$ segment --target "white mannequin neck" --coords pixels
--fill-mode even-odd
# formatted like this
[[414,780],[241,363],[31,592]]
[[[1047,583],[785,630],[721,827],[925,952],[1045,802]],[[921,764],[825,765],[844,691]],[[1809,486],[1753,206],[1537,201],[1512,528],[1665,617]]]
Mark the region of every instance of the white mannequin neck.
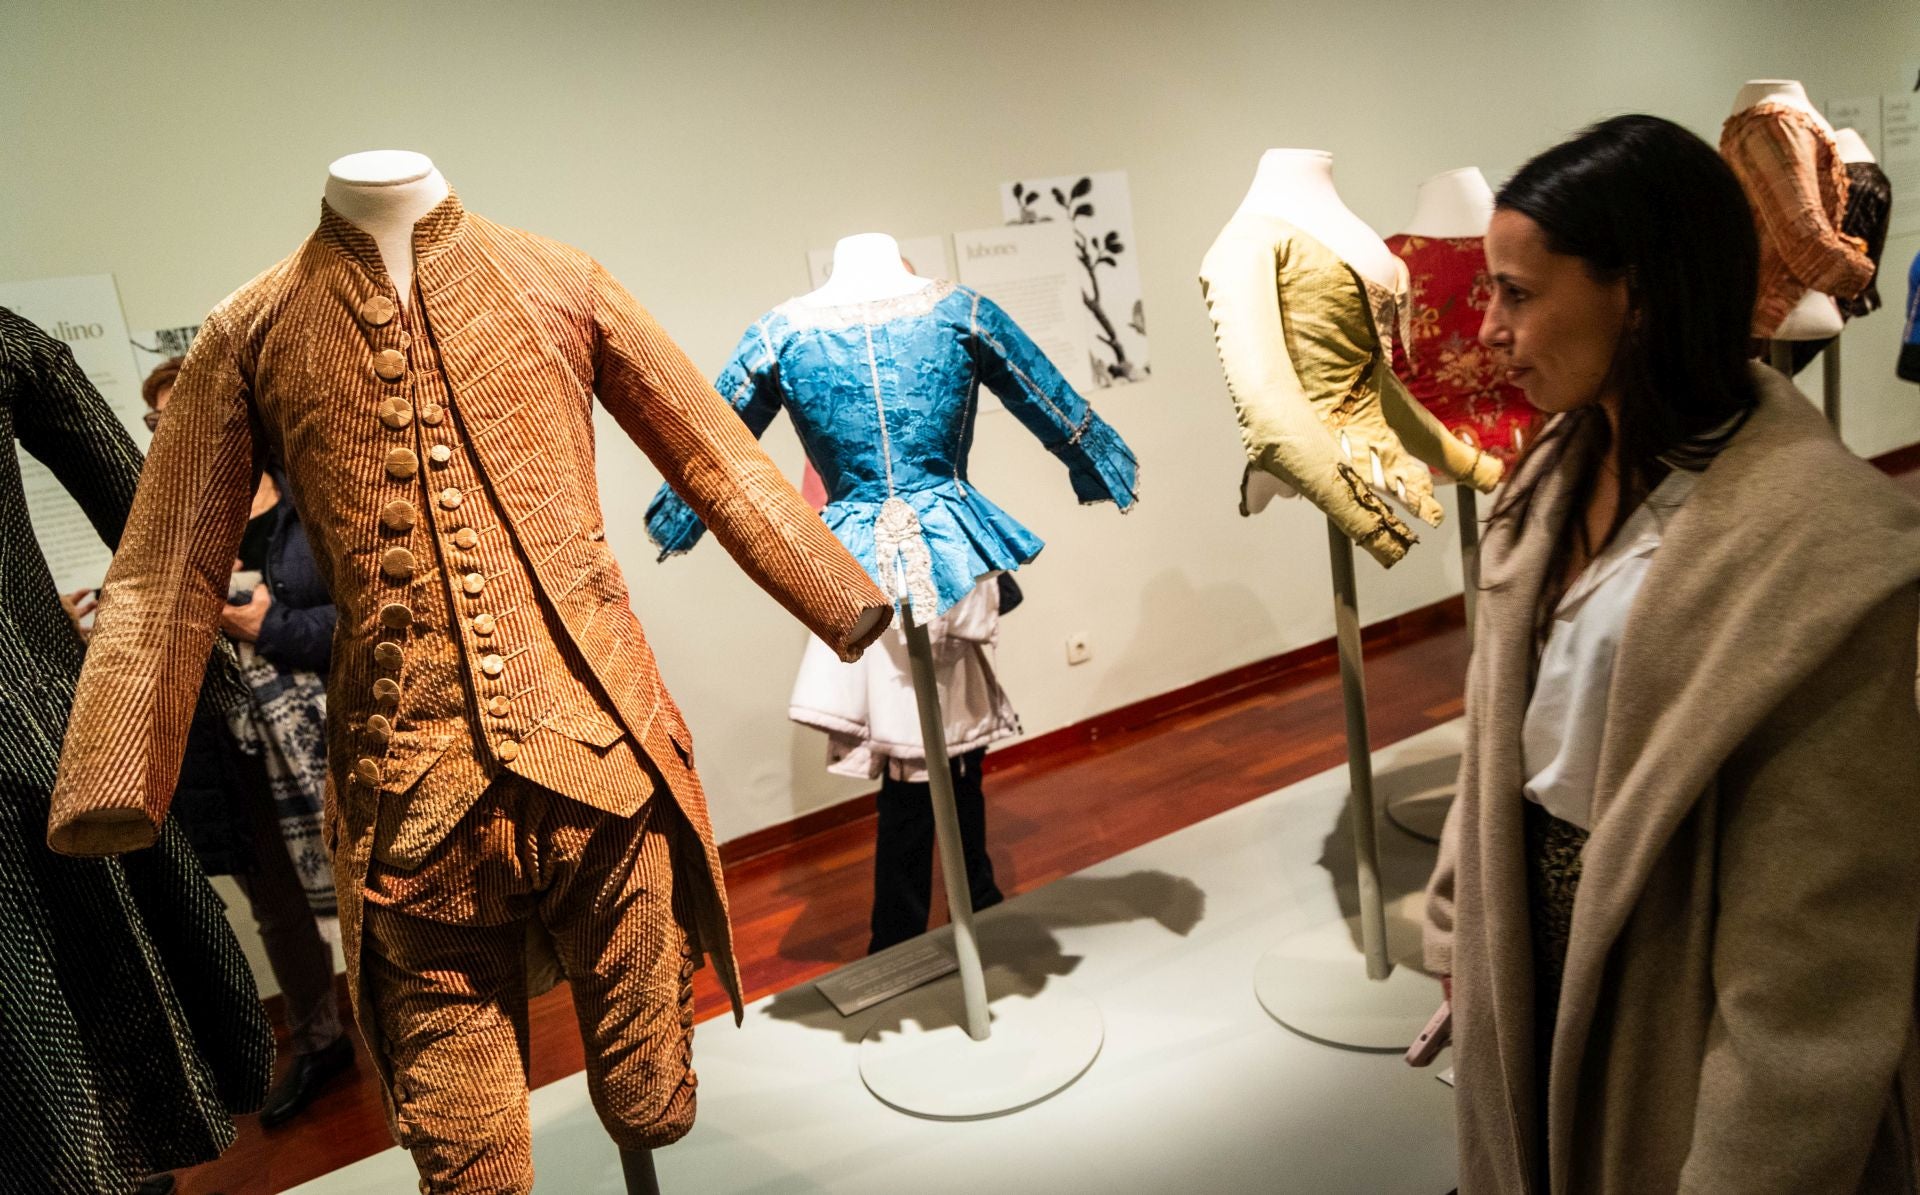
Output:
[[1869,163],[1877,161],[1871,150],[1860,133],[1851,126],[1835,130],[1834,139],[1840,161],[1848,163]]
[[842,238],[835,245],[830,276],[824,285],[802,297],[802,302],[815,306],[830,306],[892,298],[916,292],[930,285],[930,280],[911,274],[903,261],[897,241],[885,233],[863,233]]
[[1486,233],[1494,207],[1494,193],[1478,167],[1465,167],[1436,175],[1421,183],[1416,193],[1414,211],[1403,230],[1407,234],[1431,237],[1482,237]]
[[1819,125],[1831,135],[1833,130],[1823,114],[1813,105],[1801,83],[1794,80],[1751,80],[1744,84],[1735,97],[1733,111],[1735,115],[1763,103],[1772,103],[1795,107],[1811,115]]
[[1262,155],[1254,180],[1237,211],[1283,219],[1320,241],[1365,278],[1390,288],[1398,287],[1398,263],[1377,234],[1345,206],[1333,185],[1331,153],[1304,149],[1269,149]]
[[403,306],[410,300],[414,265],[412,236],[415,223],[448,197],[450,186],[427,156],[409,151],[378,150],[347,155],[330,164],[324,199],[334,212],[372,237]]

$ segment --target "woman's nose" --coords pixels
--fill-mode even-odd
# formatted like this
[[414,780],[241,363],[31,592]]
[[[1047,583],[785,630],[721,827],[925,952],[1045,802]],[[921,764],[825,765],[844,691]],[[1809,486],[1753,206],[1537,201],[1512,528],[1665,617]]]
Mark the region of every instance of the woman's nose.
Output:
[[1511,334],[1502,321],[1498,320],[1494,311],[1489,310],[1484,317],[1478,333],[1478,339],[1485,346],[1497,349],[1507,347],[1511,341]]

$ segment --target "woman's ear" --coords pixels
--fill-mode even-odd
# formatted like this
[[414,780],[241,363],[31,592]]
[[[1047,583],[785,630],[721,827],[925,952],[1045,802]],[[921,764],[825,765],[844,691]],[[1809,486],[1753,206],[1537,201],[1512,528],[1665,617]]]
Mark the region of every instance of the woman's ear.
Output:
[[1639,285],[1636,271],[1628,269],[1619,280],[1625,305],[1624,320],[1625,326],[1637,331],[1642,327],[1645,306],[1643,299],[1643,291]]

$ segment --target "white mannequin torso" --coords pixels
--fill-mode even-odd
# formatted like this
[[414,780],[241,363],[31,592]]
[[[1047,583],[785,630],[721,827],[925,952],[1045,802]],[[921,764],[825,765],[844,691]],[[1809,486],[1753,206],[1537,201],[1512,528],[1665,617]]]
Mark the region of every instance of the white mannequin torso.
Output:
[[1238,211],[1284,219],[1323,243],[1364,278],[1390,289],[1399,289],[1399,264],[1377,233],[1343,204],[1332,182],[1332,155],[1324,151],[1299,149],[1270,149],[1263,154],[1251,186]]
[[1835,131],[1834,138],[1840,160],[1846,163],[1871,163],[1877,160],[1860,133],[1852,127],[1843,127]]
[[410,299],[413,274],[413,229],[418,220],[447,198],[451,188],[427,156],[409,151],[379,150],[350,154],[331,163],[324,195],[330,209],[374,238],[384,266],[404,306]]
[[[1827,339],[1839,335],[1845,324],[1837,303],[1832,297],[1810,289],[1784,318],[1772,337],[1777,340],[1794,341]],[[1802,83],[1792,80],[1749,80],[1736,95],[1732,111],[1736,114],[1763,103],[1781,104],[1799,109],[1809,114],[1820,127],[1832,136],[1832,127],[1809,99]]]
[[1494,208],[1494,193],[1478,167],[1465,167],[1436,175],[1421,183],[1416,193],[1414,213],[1403,228],[1405,234],[1429,237],[1484,237]]
[[884,233],[863,233],[842,238],[835,245],[831,274],[823,286],[801,297],[803,304],[823,307],[893,298],[919,291],[932,284],[930,280],[912,274],[905,266],[896,239]]

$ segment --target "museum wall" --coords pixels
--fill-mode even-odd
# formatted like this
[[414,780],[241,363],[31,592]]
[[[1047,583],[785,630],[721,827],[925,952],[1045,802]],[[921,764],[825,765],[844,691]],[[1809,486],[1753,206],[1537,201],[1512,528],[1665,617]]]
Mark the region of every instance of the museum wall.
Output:
[[[360,148],[411,148],[431,155],[473,211],[586,248],[635,291],[705,371],[715,371],[750,321],[807,285],[806,251],[860,230],[918,236],[999,223],[998,184],[1024,176],[1124,169],[1130,182],[1151,352],[1152,380],[1090,395],[1142,459],[1144,500],[1134,514],[1076,504],[1063,469],[1004,411],[982,416],[972,471],[979,488],[1050,544],[1020,579],[1028,601],[1003,623],[999,666],[1029,733],[1039,733],[1331,635],[1324,522],[1301,502],[1243,520],[1234,508],[1241,453],[1194,274],[1268,146],[1328,148],[1346,202],[1384,235],[1405,219],[1416,184],[1442,169],[1478,164],[1495,184],[1530,154],[1605,115],[1637,109],[1676,118],[1712,141],[1744,79],[1801,78],[1816,102],[1895,89],[1916,54],[1910,5],[1860,0],[1823,3],[1207,3],[537,3],[120,4],[13,1],[0,39],[0,279],[112,272],[132,328],[188,324],[310,232],[329,160]],[[788,723],[785,704],[805,633],[707,541],[690,556],[656,565],[641,523],[658,471],[602,416],[599,468],[609,533],[670,686],[691,722],[720,837],[734,838],[872,788],[822,771],[823,738]],[[1892,375],[1911,238],[1887,246],[1886,309],[1847,333],[1844,360],[1847,439],[1869,455],[1920,440],[1920,392]],[[1360,559],[1363,619],[1373,622],[1459,592],[1455,527],[1434,530],[1391,572]],[[765,443],[794,478],[802,454],[784,419]],[[1083,632],[1093,658],[1069,667],[1064,642]]]

